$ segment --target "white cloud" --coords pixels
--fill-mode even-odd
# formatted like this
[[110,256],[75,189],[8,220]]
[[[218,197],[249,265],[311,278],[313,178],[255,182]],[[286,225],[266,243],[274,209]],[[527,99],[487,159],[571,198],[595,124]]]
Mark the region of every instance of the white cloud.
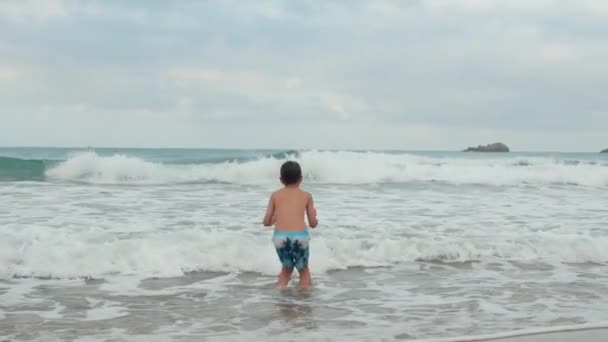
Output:
[[369,109],[369,105],[363,100],[351,95],[335,93],[324,93],[319,96],[322,103],[325,106],[336,115],[339,120],[344,121],[349,121],[357,114],[366,113]]
[[271,1],[263,1],[261,2],[257,2],[257,8],[259,9],[259,13],[268,18],[275,19],[280,19],[284,18],[285,14],[283,8],[275,3]]
[[503,0],[427,0],[422,2],[427,6],[428,9],[441,11],[446,10],[456,10],[454,9],[469,11],[490,11],[519,8],[527,8],[527,4],[535,1]]
[[[543,149],[539,144],[570,147],[564,131],[571,130],[580,147],[606,138],[591,132],[606,127],[605,115],[608,103],[602,90],[608,88],[608,68],[603,67],[608,55],[602,16],[608,14],[608,0],[448,0],[402,1],[396,0],[299,2],[266,0],[259,2],[238,1],[128,2],[93,0],[0,0],[0,23],[11,29],[0,34],[0,95],[2,124],[8,131],[29,132],[10,122],[43,121],[53,132],[66,125],[66,141],[43,131],[29,137],[54,142],[75,142],[94,136],[101,145],[105,138],[126,145],[139,128],[150,133],[137,135],[138,143],[158,146],[172,138],[180,144],[243,145],[252,140],[269,147],[290,136],[280,130],[303,127],[318,147],[361,147],[446,148],[497,140],[517,141],[516,149]],[[269,136],[246,132],[255,125],[276,132]],[[175,134],[161,138],[161,130],[191,130],[191,136]],[[28,139],[17,134],[0,138],[8,145]],[[98,134],[95,128],[101,125],[113,134]],[[328,126],[334,131],[332,139],[323,137]],[[113,129],[103,121],[113,120],[120,127]],[[345,137],[341,143],[334,136],[338,129]]]
[[294,89],[300,87],[302,84],[302,79],[298,77],[290,77],[285,80],[284,85],[286,89]]
[[582,53],[577,47],[572,44],[563,44],[557,43],[555,44],[546,44],[540,47],[539,54],[541,62],[557,63],[566,62],[573,62],[578,60]]
[[33,20],[36,21],[50,19],[48,18],[59,16],[65,16],[68,12],[65,3],[61,0],[3,0],[0,3],[0,18],[5,18],[16,21],[21,22]]
[[584,10],[591,14],[596,15],[605,16],[603,15],[608,15],[608,1],[602,0],[581,0],[577,1],[578,5],[583,7]]
[[23,79],[28,75],[29,71],[26,67],[20,65],[10,64],[0,64],[0,82],[4,81],[5,82],[14,82]]
[[168,77],[179,85],[186,85],[198,82],[203,82],[212,84],[216,86],[234,89],[247,89],[261,91],[270,91],[280,89],[291,89],[297,87],[302,81],[297,77],[280,77],[274,76],[258,71],[231,71],[217,68],[197,67],[173,67],[167,73]]
[[344,121],[352,118],[354,114],[365,112],[369,107],[363,99],[330,89],[326,86],[321,86],[319,81],[305,81],[301,78],[296,76],[278,76],[257,71],[230,71],[216,68],[194,67],[174,67],[167,72],[168,77],[178,86],[184,89],[197,89],[201,84],[208,87],[221,88],[229,93],[244,94],[256,100],[264,100],[272,102],[289,102],[296,106],[307,107],[314,105],[311,101],[318,102],[321,108],[327,109],[339,119]]
[[477,0],[427,0],[423,2],[432,10],[454,10],[454,9],[474,12],[505,11],[535,12],[550,11],[563,6],[563,0]]
[[513,13],[529,15],[537,15],[545,17],[559,13],[563,15],[573,15],[580,14],[598,16],[603,16],[608,15],[608,2],[604,0],[497,0],[424,0],[423,2],[427,9],[433,12],[454,14],[454,11],[459,11],[471,13],[484,14],[490,13],[500,15],[505,18],[505,16]]

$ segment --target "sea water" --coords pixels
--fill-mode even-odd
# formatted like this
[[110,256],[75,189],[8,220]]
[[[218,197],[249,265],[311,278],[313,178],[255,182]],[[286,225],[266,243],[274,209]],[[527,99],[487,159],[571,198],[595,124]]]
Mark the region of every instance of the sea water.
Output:
[[[608,320],[608,156],[597,154],[534,153],[486,154],[431,152],[117,149],[68,149],[0,148],[0,340],[138,341],[267,340],[309,341],[396,340],[504,332],[513,330]],[[298,160],[304,169],[304,189],[313,193],[321,225],[312,232],[310,264],[315,285],[309,292],[296,289],[297,278],[286,291],[272,288],[280,267],[271,240],[271,231],[260,225],[270,192],[280,187],[278,170],[286,159]]]

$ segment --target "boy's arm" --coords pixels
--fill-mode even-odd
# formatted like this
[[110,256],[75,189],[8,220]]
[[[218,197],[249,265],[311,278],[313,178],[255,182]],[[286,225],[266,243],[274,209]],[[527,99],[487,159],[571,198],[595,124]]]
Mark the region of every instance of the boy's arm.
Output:
[[314,206],[314,202],[311,194],[309,194],[309,199],[306,208],[306,212],[310,228],[316,228],[318,225],[317,214],[316,209]]
[[275,208],[274,198],[274,194],[272,194],[269,200],[265,216],[263,221],[263,225],[267,227],[272,226],[274,220]]

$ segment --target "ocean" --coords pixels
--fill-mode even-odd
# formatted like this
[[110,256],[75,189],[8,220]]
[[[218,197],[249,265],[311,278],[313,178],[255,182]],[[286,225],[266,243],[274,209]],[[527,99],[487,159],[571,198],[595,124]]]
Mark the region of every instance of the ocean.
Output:
[[[608,320],[608,155],[587,153],[524,153],[490,154],[444,152],[155,149],[84,149],[0,148],[0,341],[391,341],[486,334]],[[271,240],[271,231],[260,225],[270,192],[278,188],[278,167],[287,159],[299,160],[304,171],[304,189],[313,193],[321,225],[312,231],[311,260],[314,288],[305,292],[293,286],[281,292],[273,288],[280,267]]]

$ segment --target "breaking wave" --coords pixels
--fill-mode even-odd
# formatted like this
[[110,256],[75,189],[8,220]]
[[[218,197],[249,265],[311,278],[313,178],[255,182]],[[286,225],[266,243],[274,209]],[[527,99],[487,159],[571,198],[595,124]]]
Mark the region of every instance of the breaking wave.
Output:
[[184,164],[178,165],[147,161],[140,158],[122,155],[102,156],[92,152],[78,154],[44,172],[47,180],[73,181],[104,184],[122,183],[147,184],[159,184],[189,182],[218,182],[238,184],[255,184],[275,182],[280,165],[287,159],[297,159],[303,166],[306,181],[315,183],[360,184],[423,182],[441,182],[453,184],[508,185],[525,184],[560,184],[604,187],[608,185],[608,167],[596,162],[586,162],[572,163],[550,158],[440,158],[406,154],[394,154],[370,152],[328,151],[309,151],[303,152],[289,151],[246,161],[227,161],[219,163]]

